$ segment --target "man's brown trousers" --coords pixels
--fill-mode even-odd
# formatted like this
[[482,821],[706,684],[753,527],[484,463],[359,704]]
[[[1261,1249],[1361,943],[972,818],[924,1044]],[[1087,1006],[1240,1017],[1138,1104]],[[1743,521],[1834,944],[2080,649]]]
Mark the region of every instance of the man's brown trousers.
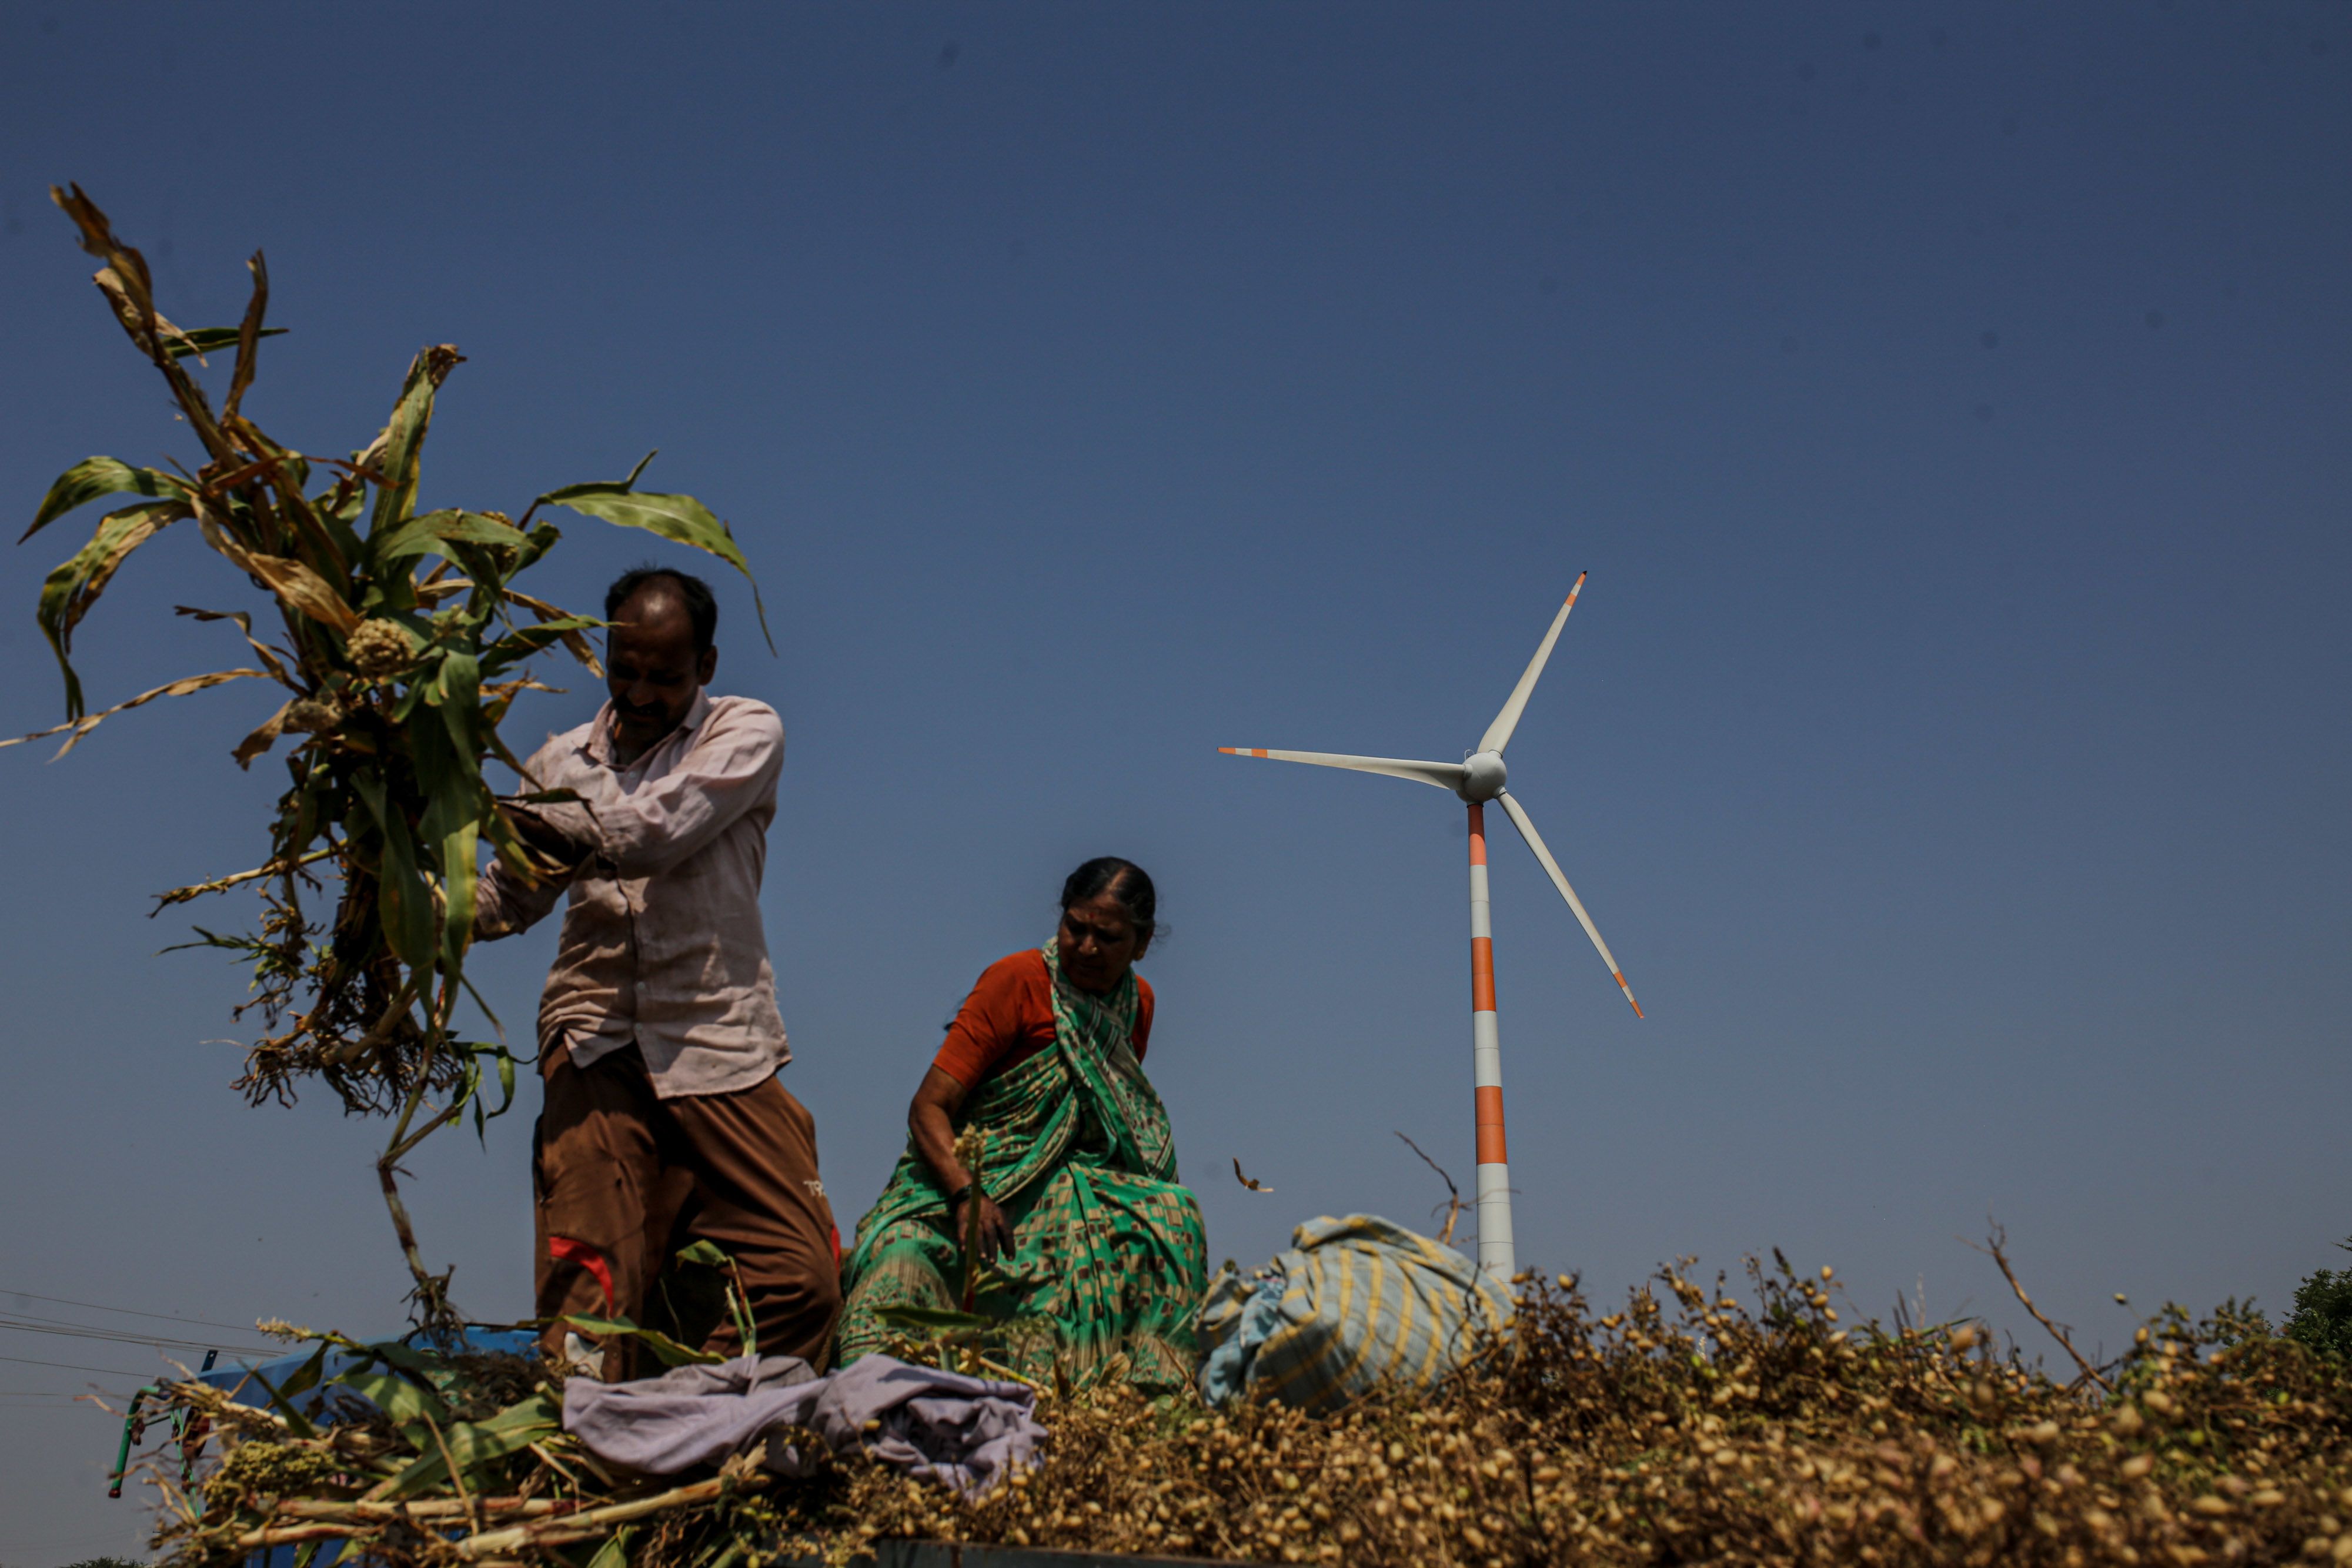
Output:
[[[579,1070],[561,1050],[545,1072],[545,1107],[534,1143],[537,1314],[623,1315],[645,1324],[648,1285],[664,1265],[682,1205],[691,1204],[686,1232],[723,1248],[739,1268],[761,1354],[793,1354],[822,1368],[840,1305],[837,1233],[821,1180],[812,1116],[772,1076],[748,1091],[664,1100],[657,1096],[635,1045]],[[648,1370],[617,1335],[605,1346],[604,1375],[609,1380]],[[734,1322],[723,1320],[701,1348],[731,1357],[743,1350]],[[566,1331],[559,1322],[543,1338],[549,1354],[561,1354]]]

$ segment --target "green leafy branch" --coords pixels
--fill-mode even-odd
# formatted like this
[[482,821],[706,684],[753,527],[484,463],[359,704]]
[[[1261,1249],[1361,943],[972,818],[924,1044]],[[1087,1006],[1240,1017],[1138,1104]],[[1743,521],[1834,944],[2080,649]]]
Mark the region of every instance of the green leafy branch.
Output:
[[[393,1135],[376,1164],[424,1322],[449,1322],[446,1275],[426,1270],[399,1192],[399,1165],[425,1138],[472,1109],[478,1126],[511,1104],[515,1061],[503,1045],[458,1041],[450,1029],[465,980],[484,851],[527,883],[563,874],[525,844],[482,772],[490,759],[524,771],[498,730],[518,694],[541,687],[526,664],[556,644],[601,676],[588,634],[602,624],[513,587],[562,538],[540,512],[559,507],[702,550],[751,575],[729,527],[693,497],[638,491],[644,461],[624,481],[568,485],[541,494],[516,520],[493,509],[418,508],[422,453],[439,389],[463,358],[447,344],[417,354],[381,433],[345,460],[308,456],[267,436],[245,409],[268,327],[268,272],[257,251],[247,312],[236,328],[179,329],[158,310],[149,266],[79,187],[51,192],[101,267],[94,280],[131,343],[160,373],[205,459],[192,474],[93,455],[62,473],[37,507],[26,539],[87,505],[122,500],[42,585],[36,616],[65,680],[66,723],[5,745],[64,735],[60,756],[115,713],[246,678],[273,683],[284,695],[276,711],[232,748],[243,767],[285,742],[289,784],[272,812],[270,853],[260,866],[163,894],[159,907],[257,883],[265,906],[257,935],[199,936],[251,964],[255,998],[269,1030],[251,1045],[238,1085],[250,1101],[290,1103],[300,1080],[322,1078],[349,1110],[394,1117]],[[236,627],[253,663],[179,678],[93,714],[72,661],[74,634],[132,553],[175,525],[191,522],[209,548],[268,596],[278,638],[257,632],[253,612],[182,608],[180,613]],[[234,348],[234,362],[216,406],[190,366]],[[334,883],[332,915],[315,923],[303,898]],[[481,1086],[494,1070],[505,1100],[486,1111]]]

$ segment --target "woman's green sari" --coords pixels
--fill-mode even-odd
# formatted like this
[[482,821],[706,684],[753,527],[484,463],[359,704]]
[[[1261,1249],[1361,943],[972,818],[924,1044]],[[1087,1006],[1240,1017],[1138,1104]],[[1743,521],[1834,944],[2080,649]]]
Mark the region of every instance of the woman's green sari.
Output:
[[[956,1129],[981,1128],[987,1137],[981,1186],[1007,1216],[1016,1244],[984,1277],[977,1310],[1009,1325],[1003,1347],[1024,1375],[1050,1374],[1058,1356],[1064,1373],[1083,1378],[1123,1353],[1131,1382],[1170,1390],[1190,1383],[1197,1365],[1193,1320],[1206,1288],[1206,1239],[1197,1204],[1178,1176],[1167,1115],[1131,1048],[1139,993],[1131,973],[1108,997],[1093,998],[1063,980],[1055,944],[1045,946],[1055,1024],[1055,1045],[986,1079],[961,1108]],[[893,1334],[876,1314],[890,1307],[957,1308],[962,1252],[951,1231],[945,1194],[910,1140],[880,1198],[859,1224],[855,1249],[844,1266],[845,1308],[837,1338],[842,1363],[881,1347]]]

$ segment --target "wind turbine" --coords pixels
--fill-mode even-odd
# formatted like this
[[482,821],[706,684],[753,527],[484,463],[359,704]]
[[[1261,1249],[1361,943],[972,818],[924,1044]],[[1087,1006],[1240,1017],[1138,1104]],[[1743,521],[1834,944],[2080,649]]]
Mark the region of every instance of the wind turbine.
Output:
[[1576,917],[1638,1017],[1642,1012],[1603,938],[1524,809],[1506,789],[1507,769],[1503,755],[1589,573],[1581,573],[1501,710],[1463,763],[1450,763],[1263,748],[1219,747],[1225,754],[1327,766],[1416,780],[1453,791],[1466,804],[1468,816],[1472,1000],[1479,1267],[1506,1282],[1516,1273],[1493,967],[1484,810],[1486,801],[1498,801]]

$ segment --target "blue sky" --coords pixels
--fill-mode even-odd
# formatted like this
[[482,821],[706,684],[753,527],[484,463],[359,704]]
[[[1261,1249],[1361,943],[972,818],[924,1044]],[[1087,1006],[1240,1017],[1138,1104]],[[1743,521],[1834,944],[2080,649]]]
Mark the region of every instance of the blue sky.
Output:
[[[782,1008],[845,1226],[882,1185],[920,1068],[982,967],[1046,935],[1061,875],[1101,852],[1149,866],[1175,935],[1146,966],[1162,998],[1151,1060],[1219,1257],[1262,1260],[1310,1216],[1366,1209],[1420,1223],[1443,1193],[1392,1129],[1471,1176],[1462,814],[1425,788],[1218,757],[1219,744],[1454,758],[1485,728],[1578,570],[1593,575],[1511,749],[1512,777],[1649,1010],[1636,1021],[1523,849],[1495,840],[1496,959],[1521,1259],[1615,1293],[1670,1256],[1834,1262],[1862,1311],[1980,1312],[2048,1352],[1964,1237],[1998,1215],[2038,1301],[2111,1344],[2142,1305],[2252,1294],[2275,1309],[2352,1226],[2346,1206],[2347,566],[2352,30],[2336,6],[2234,5],[407,7],[391,20],[306,6],[14,5],[0,12],[0,268],[16,346],[0,386],[0,491],[27,517],[52,476],[85,455],[185,455],[157,385],[107,319],[46,184],[79,180],[154,262],[165,310],[190,326],[235,319],[248,252],[267,248],[278,325],[249,409],[284,441],[337,455],[371,438],[420,344],[461,346],[426,458],[427,502],[506,508],[662,450],[647,483],[697,493],[732,522],[761,577],[779,653],[760,643],[740,583],[723,580],[720,686],[774,703],[791,736],[765,899]],[[64,762],[0,752],[19,895],[0,909],[16,1045],[0,1120],[0,1311],[126,1326],[37,1295],[236,1323],[267,1313],[367,1333],[396,1324],[402,1275],[367,1166],[381,1128],[236,1099],[237,975],[146,915],[152,892],[256,862],[282,772],[226,758],[267,699],[235,686],[113,720]],[[134,1543],[141,1505],[102,1499],[109,1423],[57,1395],[130,1385],[156,1363],[142,1347],[1,1330],[0,1563],[34,1568]],[[414,1162],[420,1228],[478,1315],[528,1310],[530,1092],[482,1145],[452,1134]],[[136,557],[79,636],[97,701],[236,661],[230,637],[168,611],[250,603],[251,590],[186,536]],[[63,716],[32,600],[90,517],[0,559],[0,728],[30,731]],[[535,586],[583,608],[647,542],[582,521]],[[552,929],[483,952],[475,972],[510,1024],[527,1027]],[[593,710],[578,679],[509,722],[519,747]]]

